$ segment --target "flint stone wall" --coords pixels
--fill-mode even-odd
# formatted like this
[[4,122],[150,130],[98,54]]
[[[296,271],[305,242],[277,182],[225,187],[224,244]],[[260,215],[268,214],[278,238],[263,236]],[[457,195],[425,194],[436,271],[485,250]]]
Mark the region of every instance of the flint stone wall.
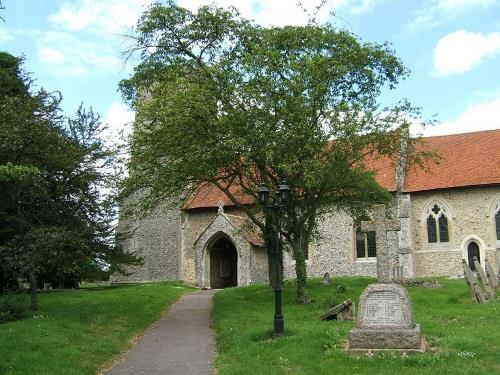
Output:
[[168,280],[176,280],[180,279],[180,256],[181,242],[180,217],[178,209],[164,205],[157,208],[143,218],[139,219],[121,219],[118,230],[131,230],[132,235],[125,241],[124,245],[125,251],[134,252],[143,258],[144,264],[138,267],[128,267],[127,272],[132,273],[128,276],[114,274],[111,278],[111,282],[134,282]]
[[[493,252],[497,245],[495,234],[494,217],[492,217],[491,207],[498,200],[500,192],[499,186],[477,188],[468,188],[428,192],[411,193],[412,218],[414,251],[415,276],[457,275],[463,273],[461,261],[465,253],[463,241],[472,236],[478,240],[480,246],[484,244],[483,252],[491,264],[495,264]],[[445,202],[451,214],[449,218],[449,243],[428,243],[425,216],[428,206],[437,200]]]

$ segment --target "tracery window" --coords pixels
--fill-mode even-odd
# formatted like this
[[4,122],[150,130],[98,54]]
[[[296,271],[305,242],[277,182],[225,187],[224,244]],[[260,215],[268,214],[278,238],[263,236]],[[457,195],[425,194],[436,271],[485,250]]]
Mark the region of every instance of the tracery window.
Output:
[[449,231],[448,218],[445,209],[437,204],[433,204],[435,205],[431,207],[428,212],[426,221],[427,225],[427,231],[428,243],[438,243],[449,242]]
[[376,258],[376,234],[374,231],[366,232],[362,232],[361,229],[359,222],[356,228],[356,259]]

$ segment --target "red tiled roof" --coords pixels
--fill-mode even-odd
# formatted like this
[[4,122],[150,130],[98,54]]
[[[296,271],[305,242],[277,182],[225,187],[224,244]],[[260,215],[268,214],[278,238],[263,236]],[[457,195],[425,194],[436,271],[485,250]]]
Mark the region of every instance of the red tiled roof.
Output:
[[[222,192],[214,185],[206,183],[200,186],[186,202],[183,206],[184,209],[210,208],[218,206],[219,202],[222,202],[225,207],[230,206],[234,206],[234,203]],[[250,204],[254,203],[254,199],[242,192],[239,187],[234,185],[230,187],[229,191],[237,197],[242,204]]]
[[[404,192],[413,192],[473,186],[500,185],[500,129],[495,130],[483,131],[442,136],[424,137],[422,146],[424,150],[434,152],[442,158],[437,163],[431,161],[427,166],[427,170],[412,168],[408,170],[404,186]],[[235,205],[221,192],[214,186],[206,184],[200,187],[184,206],[185,209],[204,208],[216,207],[219,201],[223,202],[226,207]],[[388,158],[376,158],[366,161],[367,168],[376,171],[376,180],[383,187],[390,191],[396,191],[395,172],[396,168],[393,161]],[[240,196],[241,201],[244,205],[254,203],[253,198],[242,193],[238,188],[234,187],[231,192]]]
[[231,222],[236,229],[238,229],[246,240],[254,245],[259,246],[263,246],[264,242],[261,232],[256,225],[250,222],[248,218],[235,215],[225,214],[226,218]]
[[500,129],[484,131],[442,136],[424,137],[424,146],[426,150],[435,151],[442,159],[437,163],[431,163],[427,171],[420,169],[410,169],[407,174],[404,188],[404,192],[412,192],[472,186],[491,185],[500,184]]

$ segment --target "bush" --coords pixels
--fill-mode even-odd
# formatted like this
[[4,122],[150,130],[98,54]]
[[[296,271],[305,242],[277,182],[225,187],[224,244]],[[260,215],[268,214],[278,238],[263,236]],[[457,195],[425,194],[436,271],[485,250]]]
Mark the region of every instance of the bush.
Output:
[[17,320],[21,319],[27,316],[29,309],[28,301],[24,295],[16,294],[7,294],[0,298],[0,323]]

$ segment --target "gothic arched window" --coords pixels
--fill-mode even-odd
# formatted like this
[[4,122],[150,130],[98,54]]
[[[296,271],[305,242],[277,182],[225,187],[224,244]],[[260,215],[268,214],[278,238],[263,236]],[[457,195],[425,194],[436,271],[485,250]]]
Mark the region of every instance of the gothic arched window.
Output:
[[427,233],[428,243],[436,243],[449,242],[449,230],[448,219],[447,214],[443,207],[441,207],[437,204],[432,205],[428,212],[426,221],[427,225]]
[[361,229],[360,223],[355,227],[356,231],[356,259],[376,258],[376,237],[374,231],[366,232],[362,232]]

